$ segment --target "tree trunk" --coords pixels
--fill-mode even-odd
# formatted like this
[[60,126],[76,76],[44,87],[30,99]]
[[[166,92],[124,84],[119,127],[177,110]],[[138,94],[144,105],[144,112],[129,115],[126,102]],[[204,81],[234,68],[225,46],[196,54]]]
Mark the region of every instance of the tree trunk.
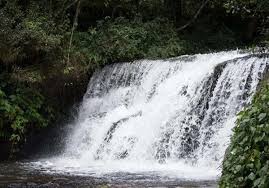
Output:
[[78,23],[78,17],[80,9],[80,2],[82,1],[78,0],[77,5],[76,12],[75,14],[72,28],[71,33],[69,44],[68,51],[67,61],[68,65],[70,61],[70,54],[72,46],[74,32],[77,27]]

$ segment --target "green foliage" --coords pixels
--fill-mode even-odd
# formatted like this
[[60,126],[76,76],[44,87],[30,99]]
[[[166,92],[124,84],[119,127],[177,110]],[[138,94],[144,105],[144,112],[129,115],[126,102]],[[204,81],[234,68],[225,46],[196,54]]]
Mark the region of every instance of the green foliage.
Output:
[[228,14],[229,13],[235,14],[239,14],[243,17],[246,17],[261,16],[261,14],[263,14],[268,13],[269,9],[269,1],[267,0],[229,0],[227,1],[228,0],[224,1],[224,6],[226,9]]
[[113,0],[96,0],[92,1],[82,1],[82,6],[85,7],[94,7],[100,9],[106,10],[110,10],[111,14],[106,16],[110,16],[114,18],[114,17],[118,15],[127,17],[132,19],[133,18],[137,16],[141,16],[145,19],[150,19],[154,18],[159,14],[164,13],[165,6],[165,2],[162,0]]
[[17,149],[18,145],[24,142],[29,131],[33,129],[42,128],[47,126],[49,122],[53,117],[52,110],[46,106],[44,97],[39,93],[22,85],[18,85],[12,82],[6,82],[6,76],[2,73],[0,81],[0,140],[8,140],[12,142],[14,151]]
[[43,8],[36,2],[31,3],[26,7],[19,4],[19,1],[13,0],[3,3],[0,7],[0,28],[1,26],[0,35],[0,60],[4,63],[17,63],[24,60],[39,58],[49,53],[51,54],[45,57],[49,58],[52,57],[52,54],[56,55],[59,50],[61,42],[63,38],[63,34],[67,27],[67,23],[64,19],[60,24],[56,22],[54,15],[49,12],[43,10]]
[[265,85],[258,94],[256,94],[251,106],[240,112],[236,127],[234,129],[234,135],[231,140],[231,144],[227,150],[223,164],[223,169],[222,176],[220,182],[220,187],[226,188],[239,187],[254,187],[265,188],[269,187],[269,86]]
[[180,55],[186,53],[188,50],[184,40],[180,40],[173,26],[166,20],[158,19],[148,22],[143,22],[138,19],[132,21],[121,17],[114,20],[108,18],[104,21],[99,21],[96,28],[90,28],[88,32],[80,32],[76,33],[75,40],[76,50],[85,62],[91,66],[94,64],[103,65],[107,63],[127,61],[143,58],[165,58]]
[[[185,53],[200,52],[201,46],[210,49],[224,45],[227,47],[234,46],[238,43],[235,42],[236,32],[245,32],[245,27],[233,32],[225,23],[225,16],[234,15],[238,17],[256,16],[260,19],[258,23],[263,27],[257,32],[264,33],[265,27],[262,20],[266,20],[268,13],[268,0],[214,0],[209,3],[202,12],[197,21],[187,34],[181,32],[179,38],[175,28],[191,20],[201,5],[194,0],[189,0],[185,1],[179,0],[175,1],[171,0],[138,0],[134,1],[126,0],[94,0],[92,1],[81,1],[81,6],[80,15],[78,21],[78,30],[72,56],[73,61],[78,61],[81,59],[88,64],[104,64],[108,62],[112,62],[130,60],[140,58],[146,58],[169,57]],[[63,54],[66,50],[70,33],[66,33],[70,28],[70,20],[73,20],[75,10],[76,1],[68,0],[55,0],[47,2],[39,0],[34,1],[26,0],[22,1],[16,0],[0,0],[0,63],[17,63],[28,64],[39,63],[45,61],[52,61],[52,57],[58,60],[63,60]],[[192,38],[196,38],[194,46],[192,43]],[[91,28],[88,32],[84,33],[89,26]],[[105,19],[106,15],[112,19]],[[227,29],[231,34],[227,35]],[[103,20],[98,22],[96,27],[97,20]],[[217,45],[210,45],[215,42]],[[262,41],[268,41],[263,38]],[[159,17],[163,19],[155,19]]]

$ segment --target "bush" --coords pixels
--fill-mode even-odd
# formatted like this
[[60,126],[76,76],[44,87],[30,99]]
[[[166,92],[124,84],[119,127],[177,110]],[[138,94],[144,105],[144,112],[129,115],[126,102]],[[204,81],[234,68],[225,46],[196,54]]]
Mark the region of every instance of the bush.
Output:
[[75,36],[75,47],[73,53],[83,59],[90,66],[103,65],[109,63],[127,61],[144,58],[164,58],[181,55],[187,52],[188,48],[184,41],[178,37],[174,27],[166,20],[162,19],[157,19],[147,22],[143,22],[139,19],[131,20],[133,21],[123,18],[118,18],[114,20],[107,18],[103,21],[99,21],[97,27],[93,28],[90,28],[88,32],[78,32]]
[[31,130],[46,127],[50,121],[53,117],[52,109],[51,109],[46,105],[44,97],[38,92],[19,84],[16,84],[10,81],[6,82],[6,78],[2,73],[0,80],[0,140],[5,141],[11,141],[13,148],[12,152],[16,152],[20,144],[24,143],[26,136]]
[[58,56],[58,52],[60,51],[61,43],[63,39],[63,35],[68,25],[65,18],[61,24],[56,22],[56,18],[54,18],[54,15],[46,11],[42,10],[38,3],[33,2],[27,7],[23,7],[19,5],[18,1],[7,1],[6,3],[0,6],[0,52],[0,63],[10,64],[24,62],[33,64],[35,60],[39,63],[40,58],[50,58],[54,56]]
[[223,167],[222,176],[220,180],[220,187],[226,188],[227,187],[254,187],[265,188],[269,187],[269,86],[265,85],[258,94],[256,94],[251,106],[240,112],[236,127],[234,129],[234,134],[231,140],[231,144],[227,150],[225,158],[223,163]]

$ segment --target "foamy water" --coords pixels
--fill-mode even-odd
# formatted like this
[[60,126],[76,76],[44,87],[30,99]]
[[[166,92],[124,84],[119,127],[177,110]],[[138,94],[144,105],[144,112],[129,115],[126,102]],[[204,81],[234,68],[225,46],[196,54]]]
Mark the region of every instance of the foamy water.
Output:
[[250,102],[259,82],[268,63],[268,59],[234,51],[181,57],[167,60],[143,60],[130,63],[121,63],[107,66],[93,75],[90,82],[79,111],[79,115],[73,124],[73,128],[66,142],[65,152],[60,156],[31,163],[34,168],[46,168],[49,173],[58,172],[85,175],[102,176],[106,174],[120,172],[146,174],[155,174],[159,176],[193,180],[207,180],[216,179],[220,173],[222,160],[229,141],[237,114],[246,104]]

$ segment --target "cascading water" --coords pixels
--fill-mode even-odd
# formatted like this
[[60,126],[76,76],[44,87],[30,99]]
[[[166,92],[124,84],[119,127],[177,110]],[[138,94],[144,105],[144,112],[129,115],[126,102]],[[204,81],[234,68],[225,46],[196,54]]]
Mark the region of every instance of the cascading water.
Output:
[[54,159],[50,159],[48,165],[57,170],[70,171],[70,167],[80,171],[86,171],[94,173],[103,173],[123,171],[128,172],[150,172],[154,171],[189,179],[207,179],[216,178],[220,171],[220,167],[236,118],[236,114],[250,101],[269,62],[267,58],[235,51],[181,57],[173,59],[153,61],[145,60],[128,63],[120,63],[107,66],[93,75],[79,111],[79,115],[74,124],[74,129],[68,138],[64,154]]

